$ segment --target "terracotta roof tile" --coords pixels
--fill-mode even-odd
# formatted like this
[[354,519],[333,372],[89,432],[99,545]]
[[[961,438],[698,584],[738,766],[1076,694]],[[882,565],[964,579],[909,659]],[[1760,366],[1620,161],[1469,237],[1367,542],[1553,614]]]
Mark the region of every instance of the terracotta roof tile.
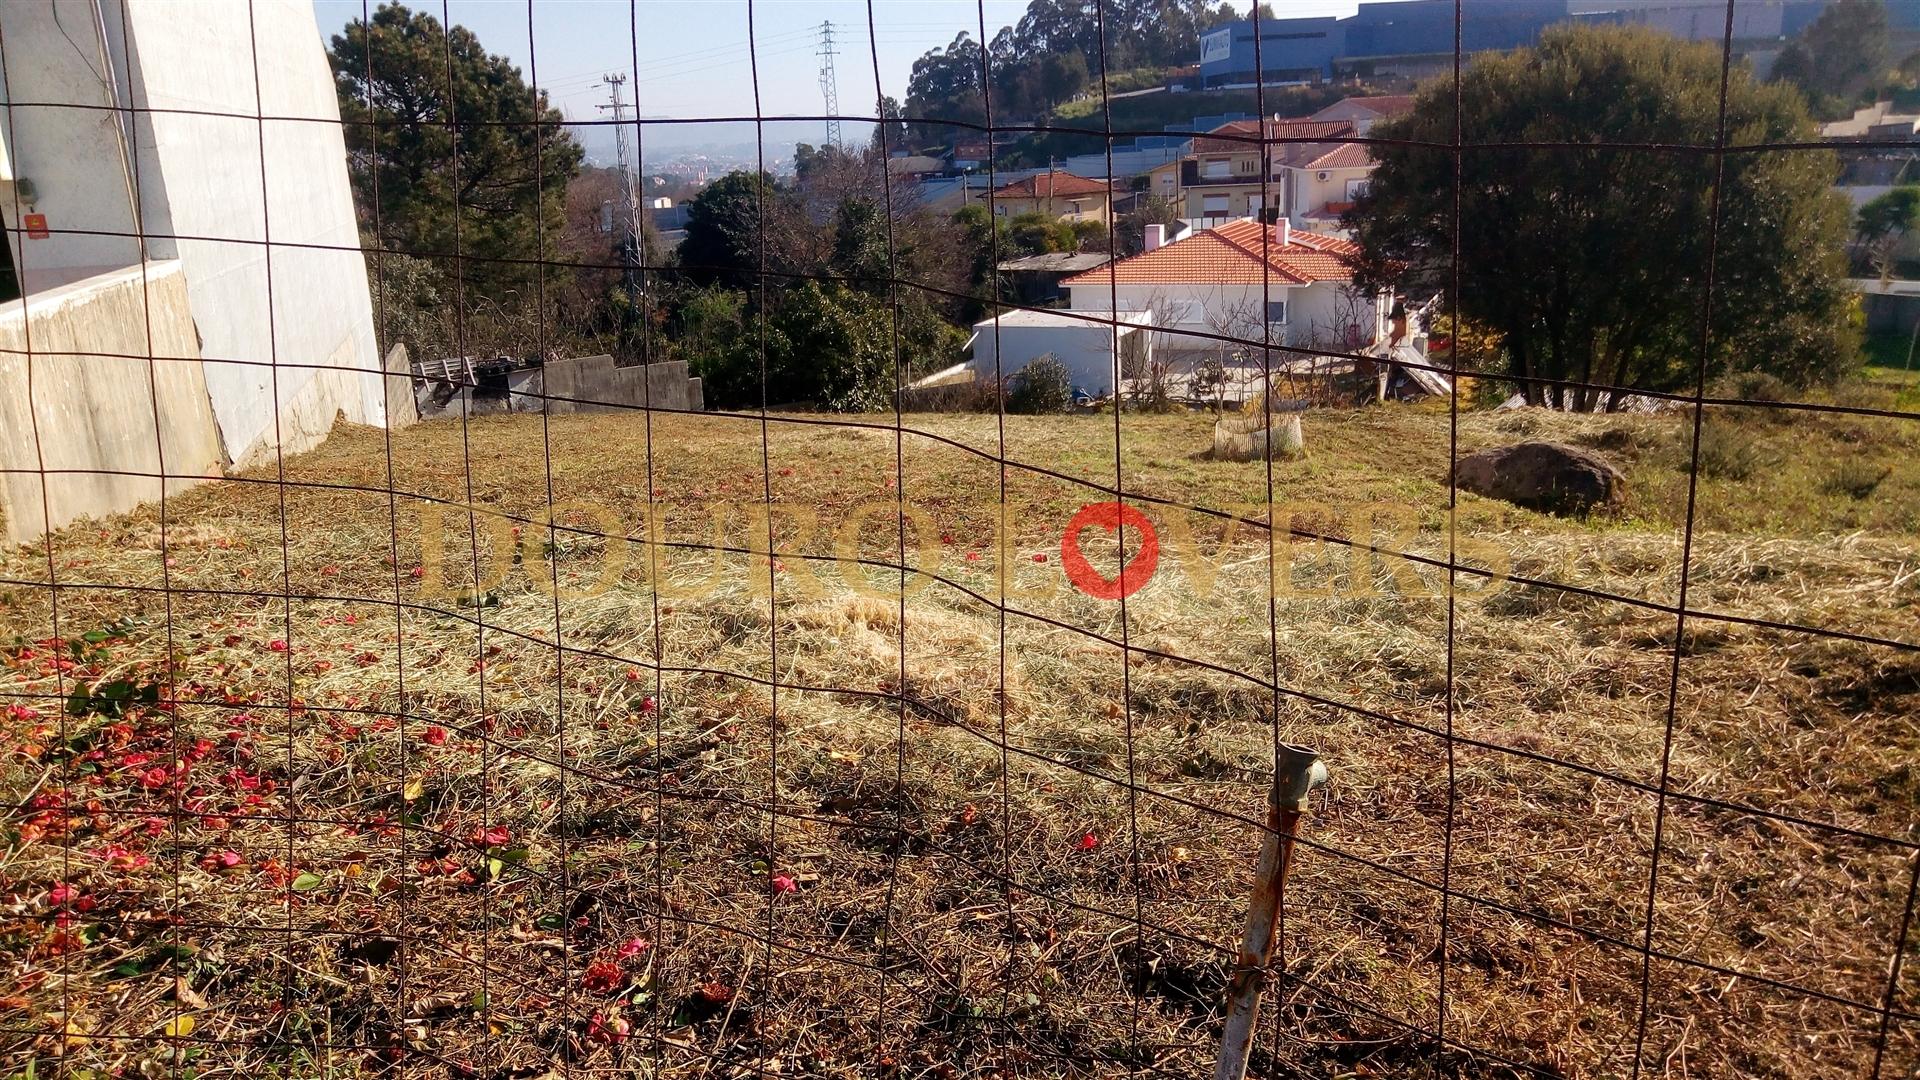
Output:
[[1297,167],[1305,169],[1330,169],[1367,167],[1375,164],[1365,144],[1344,143],[1325,151],[1318,156]]
[[993,195],[1000,197],[1027,198],[1070,197],[1111,193],[1111,186],[1107,182],[1085,178],[1063,171],[1058,170],[1039,174],[1005,184],[994,190]]
[[[1244,218],[1213,228],[1164,246],[1063,280],[1062,286],[1098,286],[1111,280],[1118,284],[1259,284],[1304,285],[1319,281],[1350,281],[1353,274],[1347,258],[1358,253],[1358,246],[1350,241],[1297,229],[1291,231],[1289,243],[1283,248],[1271,237],[1271,227]],[[1268,269],[1263,273],[1261,256],[1264,252]]]
[[[1267,121],[1265,137],[1270,140],[1321,139],[1330,142],[1355,136],[1358,131],[1350,120],[1332,120],[1283,119]],[[1193,153],[1225,153],[1258,150],[1256,122],[1251,120],[1230,122],[1194,139]]]

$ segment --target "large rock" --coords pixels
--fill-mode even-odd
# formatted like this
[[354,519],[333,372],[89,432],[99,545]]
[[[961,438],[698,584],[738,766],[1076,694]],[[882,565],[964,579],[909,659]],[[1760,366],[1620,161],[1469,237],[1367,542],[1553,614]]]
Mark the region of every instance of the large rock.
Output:
[[1584,513],[1596,507],[1618,503],[1625,498],[1625,476],[1600,455],[1571,445],[1542,441],[1530,441],[1510,446],[1488,449],[1460,458],[1455,465],[1455,482],[1460,489],[1527,507],[1557,513]]

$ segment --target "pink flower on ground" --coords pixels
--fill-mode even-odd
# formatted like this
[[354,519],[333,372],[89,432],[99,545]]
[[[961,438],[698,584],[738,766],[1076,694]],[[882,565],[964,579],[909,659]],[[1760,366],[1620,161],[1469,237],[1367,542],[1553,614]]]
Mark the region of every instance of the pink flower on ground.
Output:
[[614,1012],[603,1016],[597,1013],[589,1019],[586,1035],[589,1039],[608,1045],[616,1045],[626,1040],[630,1035],[632,1026],[630,1021]]
[[797,891],[798,887],[797,883],[791,875],[782,873],[771,876],[771,887],[775,893],[785,893]]
[[1094,849],[1099,845],[1100,841],[1097,835],[1090,831],[1083,834],[1077,842],[1077,847],[1082,851],[1089,851]]
[[507,827],[497,825],[484,828],[476,828],[471,835],[470,839],[477,843],[483,843],[489,846],[498,846],[508,844],[511,840],[511,833]]
[[624,942],[618,949],[616,955],[621,959],[630,959],[640,955],[650,949],[650,944],[646,939],[637,937]]
[[284,652],[288,650],[288,644],[283,640],[279,639],[275,639],[269,642],[269,650],[276,652]]
[[58,884],[48,892],[47,903],[49,907],[71,906],[75,911],[86,912],[92,910],[95,905],[93,898],[84,894],[76,887],[65,884]]
[[430,725],[423,734],[423,740],[431,746],[443,746],[447,742],[448,734],[446,729],[437,725]]
[[149,857],[143,854],[133,852],[120,845],[107,845],[94,854],[105,861],[110,868],[123,870],[143,868],[150,863]]

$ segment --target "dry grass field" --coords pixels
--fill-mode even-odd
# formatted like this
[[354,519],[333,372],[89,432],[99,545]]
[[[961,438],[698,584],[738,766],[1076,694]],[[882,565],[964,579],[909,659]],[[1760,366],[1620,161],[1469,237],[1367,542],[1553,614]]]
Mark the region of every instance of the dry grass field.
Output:
[[[1691,417],[1464,412],[1460,451],[1540,436],[1596,447],[1629,473],[1630,504],[1604,517],[1559,519],[1463,494],[1449,530],[1447,411],[1386,407],[1310,414],[1306,460],[1265,465],[1208,461],[1206,416],[923,417],[859,428],[742,416],[653,416],[635,414],[433,422],[399,433],[348,429],[283,468],[199,486],[143,512],[77,525],[0,557],[4,871],[0,869],[0,1075],[43,1077],[654,1076],[1197,1076],[1209,1071],[1276,738],[1319,747],[1334,776],[1313,807],[1284,914],[1284,977],[1254,1058],[1261,1076],[1911,1077],[1920,1069],[1920,928],[1909,933],[1920,797],[1920,423],[1844,415],[1709,415],[1688,576],[1688,620],[1676,653]],[[1153,524],[1161,549],[1153,579],[1122,603],[1083,595],[1062,574],[1062,529],[1118,480]],[[1081,537],[1093,566],[1117,573],[1111,532]],[[1443,569],[1366,550],[1369,544],[1445,563],[1451,540],[1470,573]],[[1907,968],[1890,1000],[1887,976],[1904,939]]]

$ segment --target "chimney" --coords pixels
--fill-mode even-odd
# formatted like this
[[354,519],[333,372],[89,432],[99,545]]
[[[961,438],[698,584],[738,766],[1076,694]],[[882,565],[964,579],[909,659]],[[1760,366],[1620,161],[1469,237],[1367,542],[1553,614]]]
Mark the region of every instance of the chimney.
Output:
[[1275,231],[1275,238],[1277,246],[1284,247],[1289,246],[1291,239],[1291,232],[1290,219],[1284,216],[1280,216]]
[[1146,225],[1144,230],[1143,245],[1143,251],[1152,251],[1161,247],[1165,242],[1166,225],[1157,223]]

